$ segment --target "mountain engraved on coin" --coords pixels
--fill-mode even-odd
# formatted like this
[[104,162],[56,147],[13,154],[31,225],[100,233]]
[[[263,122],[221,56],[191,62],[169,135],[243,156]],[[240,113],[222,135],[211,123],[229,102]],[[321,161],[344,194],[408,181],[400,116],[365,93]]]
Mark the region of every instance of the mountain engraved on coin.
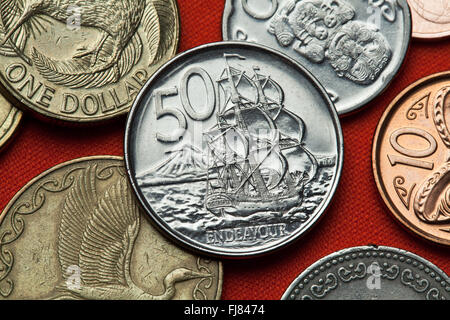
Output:
[[[176,248],[163,239],[157,232],[150,227],[141,213],[128,184],[121,159],[113,157],[93,157],[73,161],[54,168],[35,179],[16,196],[2,215],[2,224],[0,228],[0,293],[3,298],[22,299],[133,299],[157,300],[168,299],[214,299],[220,297],[221,275],[221,266],[215,262],[192,256]],[[46,237],[31,233],[40,228],[51,234]],[[31,220],[38,215],[43,221]]]
[[446,245],[450,245],[450,137],[448,113],[450,109],[450,80],[448,72],[430,76],[419,81],[409,87],[394,100],[380,121],[374,143],[373,159],[375,178],[382,197],[399,220],[411,230],[426,238]]
[[[325,87],[335,103],[339,114],[344,114],[359,108],[376,96],[386,87],[386,79],[392,79],[401,65],[409,43],[411,24],[409,10],[406,1],[383,0],[379,1],[367,0],[279,0],[269,1],[227,0],[223,20],[223,39],[245,40],[264,44],[288,54],[292,58],[307,66]],[[335,81],[340,78],[346,81]]]
[[[245,43],[227,42],[202,47],[187,53],[178,60],[174,61],[149,82],[134,106],[127,125],[126,142],[126,159],[133,185],[141,202],[155,222],[185,244],[212,255],[237,256],[253,255],[271,250],[301,234],[323,213],[337,183],[342,162],[340,127],[336,121],[332,103],[316,82],[294,62],[276,52]],[[321,131],[314,128],[313,122],[323,118]]]
[[319,300],[323,299],[340,300],[396,300],[400,299],[415,300],[446,300],[450,298],[450,280],[444,272],[428,261],[412,253],[399,249],[379,246],[381,247],[358,247],[341,250],[319,260],[302,272],[292,283],[283,295],[282,300]]
[[175,54],[178,42],[178,13],[175,1],[149,0],[142,1],[130,0],[86,1],[72,0],[5,0],[0,5],[0,56],[3,67],[0,71],[2,81],[12,95],[34,111],[53,118],[71,121],[86,122],[107,119],[128,111],[132,101],[143,84],[159,66]]

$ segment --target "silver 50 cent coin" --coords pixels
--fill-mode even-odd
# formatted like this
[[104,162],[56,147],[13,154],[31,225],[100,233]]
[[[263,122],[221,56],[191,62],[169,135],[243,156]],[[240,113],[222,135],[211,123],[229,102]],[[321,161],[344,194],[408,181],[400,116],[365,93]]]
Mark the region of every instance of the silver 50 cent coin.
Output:
[[450,279],[441,269],[425,259],[410,252],[395,248],[379,246],[364,246],[346,249],[334,253],[317,261],[297,277],[282,296],[282,300],[319,300],[323,299],[334,300],[445,300],[450,299]]
[[228,40],[244,40],[260,43],[281,51],[302,64],[312,72],[328,91],[333,100],[340,115],[352,112],[365,105],[380,94],[390,83],[398,71],[404,60],[411,37],[411,14],[406,0],[247,0],[227,0],[223,17],[223,39]]
[[125,141],[125,155],[128,174],[140,202],[157,226],[183,245],[206,254],[223,257],[245,257],[263,254],[284,246],[301,236],[320,218],[330,202],[338,184],[343,162],[343,138],[336,111],[326,91],[312,75],[292,59],[269,48],[243,42],[222,42],[201,46],[180,55],[162,67],[147,83],[136,100],[128,118]]

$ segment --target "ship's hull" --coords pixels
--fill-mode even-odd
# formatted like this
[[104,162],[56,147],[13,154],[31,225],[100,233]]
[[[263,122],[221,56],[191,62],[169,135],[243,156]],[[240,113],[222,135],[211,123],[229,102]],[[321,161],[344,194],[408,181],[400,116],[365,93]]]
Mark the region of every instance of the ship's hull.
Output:
[[270,211],[277,212],[287,212],[292,208],[300,206],[302,202],[302,197],[300,192],[295,192],[297,193],[286,196],[268,196],[263,198],[259,197],[250,197],[240,196],[236,197],[232,195],[224,193],[218,193],[207,196],[205,204],[207,209],[211,212],[217,215],[227,214],[238,217],[246,217],[261,212],[266,212]]

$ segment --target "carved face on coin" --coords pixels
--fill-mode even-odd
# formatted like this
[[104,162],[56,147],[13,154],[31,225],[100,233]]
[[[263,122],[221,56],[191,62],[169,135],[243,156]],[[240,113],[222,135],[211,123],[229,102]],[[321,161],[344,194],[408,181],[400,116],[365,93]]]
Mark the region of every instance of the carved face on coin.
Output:
[[403,92],[392,102],[379,123],[374,142],[373,161],[375,178],[380,192],[384,200],[399,221],[415,233],[427,239],[446,245],[450,245],[450,122],[449,114],[450,110],[450,73],[446,72],[425,78],[412,85]]
[[267,48],[242,42],[225,42],[204,46],[190,51],[167,64],[149,81],[135,103],[128,120],[125,147],[126,161],[130,178],[141,203],[156,224],[180,243],[192,249],[208,254],[226,257],[243,257],[261,254],[277,249],[299,237],[317,221],[329,204],[339,180],[342,163],[342,135],[333,105],[325,91],[311,75],[291,59]]
[[325,87],[332,98],[339,114],[347,114],[363,106],[381,93],[391,81],[403,63],[410,40],[411,28],[410,12],[406,0],[395,1],[391,0],[374,1],[352,0],[265,0],[258,1],[243,0],[227,0],[223,18],[223,36],[225,40],[244,40],[269,46],[286,54],[307,67]]
[[179,27],[176,1],[150,0],[85,1],[65,0],[11,0],[0,3],[0,81],[9,92],[12,98],[22,102],[27,109],[39,114],[53,119],[77,122],[91,122],[109,119],[128,112],[134,99],[144,83],[160,65],[176,54]]
[[174,246],[154,230],[142,214],[129,187],[121,158],[106,156],[78,159],[55,167],[35,178],[16,195],[1,215],[0,236],[0,299],[99,299],[117,300],[220,299],[222,280],[222,268],[220,263],[194,256]]
[[330,44],[326,55],[329,60],[332,67],[340,77],[344,77],[356,83],[365,84],[372,83],[387,64],[391,55],[389,46],[384,38],[375,30],[364,24],[356,22],[346,24],[339,32]]

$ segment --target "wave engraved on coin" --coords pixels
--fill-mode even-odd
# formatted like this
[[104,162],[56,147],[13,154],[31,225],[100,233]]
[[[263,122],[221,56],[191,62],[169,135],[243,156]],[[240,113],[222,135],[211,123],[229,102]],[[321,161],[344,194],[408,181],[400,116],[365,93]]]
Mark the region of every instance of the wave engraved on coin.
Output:
[[[170,152],[170,156],[149,170],[137,175],[137,179],[143,185],[157,188],[163,185],[188,183],[206,180],[206,196],[203,203],[207,210],[217,216],[222,216],[226,213],[235,216],[248,216],[264,211],[280,211],[284,214],[292,215],[301,212],[302,195],[306,187],[318,179],[319,169],[325,166],[323,161],[320,165],[315,155],[310,152],[303,142],[307,127],[302,119],[284,106],[284,90],[274,79],[257,71],[260,67],[254,67],[255,75],[249,75],[246,71],[230,66],[228,59],[235,57],[245,61],[245,57],[234,54],[224,55],[225,65],[220,79],[216,80],[225,94],[217,121],[214,126],[203,132],[208,148],[206,153],[188,142],[181,147]],[[294,159],[300,162],[301,158],[297,153],[305,154],[307,163],[303,171],[294,169]],[[192,166],[185,165],[185,172],[180,171],[179,158],[192,158]],[[333,168],[335,164],[335,157],[329,156],[327,167]],[[272,98],[267,95],[270,90],[274,90]],[[159,205],[171,206],[161,200]],[[289,127],[282,127],[285,122],[289,122]],[[235,108],[236,102],[242,110]],[[236,94],[230,98],[230,92]],[[246,85],[251,88],[248,93]],[[272,131],[265,131],[269,127]]]
[[[118,163],[101,167],[96,163],[85,166],[78,166],[66,172],[61,179],[48,179],[40,182],[29,201],[15,204],[9,220],[11,226],[0,234],[0,295],[7,299],[14,291],[14,280],[8,277],[14,266],[14,253],[8,247],[19,239],[25,231],[24,217],[33,215],[45,206],[47,195],[67,192],[63,200],[61,218],[58,229],[55,252],[57,256],[59,272],[62,278],[54,289],[54,293],[45,299],[144,299],[157,300],[173,298],[177,292],[175,284],[194,279],[196,283],[192,290],[192,299],[209,299],[209,294],[204,291],[213,288],[213,274],[210,268],[211,261],[198,257],[194,266],[173,268],[164,276],[161,285],[163,294],[153,295],[133,281],[131,271],[133,262],[132,258],[135,247],[135,243],[141,228],[141,213],[128,184],[122,164]],[[107,188],[99,194],[97,183],[100,181],[108,182]],[[114,175],[120,175],[116,182],[108,183]],[[73,275],[79,275],[78,283],[72,281]]]

